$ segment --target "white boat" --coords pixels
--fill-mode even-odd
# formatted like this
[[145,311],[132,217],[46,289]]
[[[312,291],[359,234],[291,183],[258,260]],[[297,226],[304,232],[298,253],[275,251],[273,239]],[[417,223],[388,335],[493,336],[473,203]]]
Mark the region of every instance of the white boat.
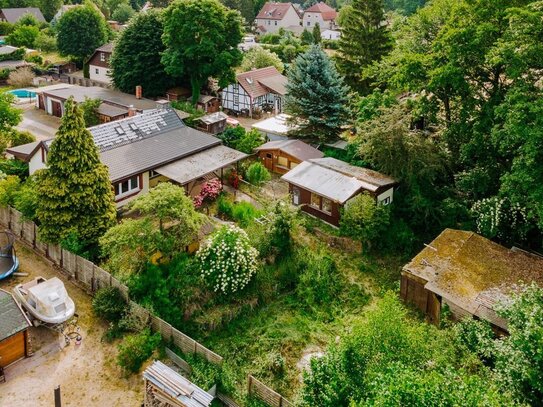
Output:
[[40,322],[51,324],[60,324],[72,318],[75,312],[75,305],[73,301],[69,296],[61,280],[56,277],[47,280],[42,277],[38,277],[27,283],[18,285],[13,289],[16,300],[36,319]]

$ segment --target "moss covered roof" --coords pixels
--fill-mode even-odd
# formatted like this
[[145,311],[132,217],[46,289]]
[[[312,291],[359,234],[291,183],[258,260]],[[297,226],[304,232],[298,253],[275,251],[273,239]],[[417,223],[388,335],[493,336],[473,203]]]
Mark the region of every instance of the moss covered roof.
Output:
[[469,312],[502,326],[504,321],[494,320],[493,306],[497,302],[506,300],[511,291],[523,283],[527,284],[535,282],[543,287],[543,258],[514,248],[509,249],[472,232],[450,229],[446,229],[433,241],[428,245],[404,267],[405,271],[427,281],[425,288],[454,303]]

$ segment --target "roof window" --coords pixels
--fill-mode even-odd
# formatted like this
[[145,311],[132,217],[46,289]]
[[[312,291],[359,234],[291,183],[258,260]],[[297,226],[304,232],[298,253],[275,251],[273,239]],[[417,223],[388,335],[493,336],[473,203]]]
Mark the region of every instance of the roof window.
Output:
[[124,129],[123,128],[119,126],[120,127],[115,127],[116,132],[120,135],[124,135],[125,133]]

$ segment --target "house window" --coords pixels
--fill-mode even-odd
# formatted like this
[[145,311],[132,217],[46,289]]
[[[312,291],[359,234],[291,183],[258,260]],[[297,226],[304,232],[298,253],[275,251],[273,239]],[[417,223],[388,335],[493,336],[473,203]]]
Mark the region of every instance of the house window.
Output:
[[269,20],[267,21],[268,25],[271,25],[271,21]]
[[161,174],[160,174],[154,170],[151,170],[149,173],[149,175],[150,179],[155,178],[161,176]]
[[321,198],[320,196],[313,193],[311,193],[311,200],[310,205],[320,210]]
[[106,53],[101,52],[100,55],[100,60],[101,62],[105,62],[106,59],[105,54]]
[[95,70],[95,74],[99,74],[99,70],[97,67]]
[[118,199],[133,194],[141,189],[139,175],[136,175],[115,185],[115,198]]
[[322,198],[322,211],[327,213],[330,214],[331,214],[332,210],[332,201],[326,198]]
[[277,159],[277,164],[280,166],[288,168],[288,159],[285,157],[278,156]]
[[266,153],[266,158],[270,159],[274,158],[273,157],[272,153]]
[[311,22],[309,21],[307,21],[307,26],[310,26],[311,24]]
[[239,105],[239,97],[238,95],[234,95],[234,105]]
[[275,21],[275,26],[277,26],[277,21]]
[[391,200],[390,201],[390,197],[386,197],[386,198],[380,201],[381,204],[386,205],[390,204]]
[[296,168],[295,167],[299,164],[295,162],[294,162],[290,162],[290,169]]

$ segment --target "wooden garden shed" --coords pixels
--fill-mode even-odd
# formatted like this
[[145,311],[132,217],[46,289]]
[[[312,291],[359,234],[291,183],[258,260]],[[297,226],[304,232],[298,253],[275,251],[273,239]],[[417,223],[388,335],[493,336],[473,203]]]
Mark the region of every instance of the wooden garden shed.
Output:
[[300,140],[291,139],[279,140],[268,142],[260,146],[255,149],[260,160],[269,171],[280,174],[284,174],[305,160],[314,159],[323,157],[323,153],[317,149]]
[[32,325],[19,305],[15,300],[11,294],[6,291],[0,289],[0,367],[3,368],[29,355],[28,336],[28,328]]
[[414,305],[425,314],[430,322],[439,324],[443,306],[447,305],[456,320],[467,316],[487,320],[497,332],[507,332],[507,322],[496,313],[496,306],[500,303],[507,302],[512,292],[519,289],[523,283],[528,284],[534,282],[543,287],[543,258],[514,247],[510,249],[489,240],[473,232],[450,229],[446,229],[404,267],[401,276],[400,294],[403,300]]

